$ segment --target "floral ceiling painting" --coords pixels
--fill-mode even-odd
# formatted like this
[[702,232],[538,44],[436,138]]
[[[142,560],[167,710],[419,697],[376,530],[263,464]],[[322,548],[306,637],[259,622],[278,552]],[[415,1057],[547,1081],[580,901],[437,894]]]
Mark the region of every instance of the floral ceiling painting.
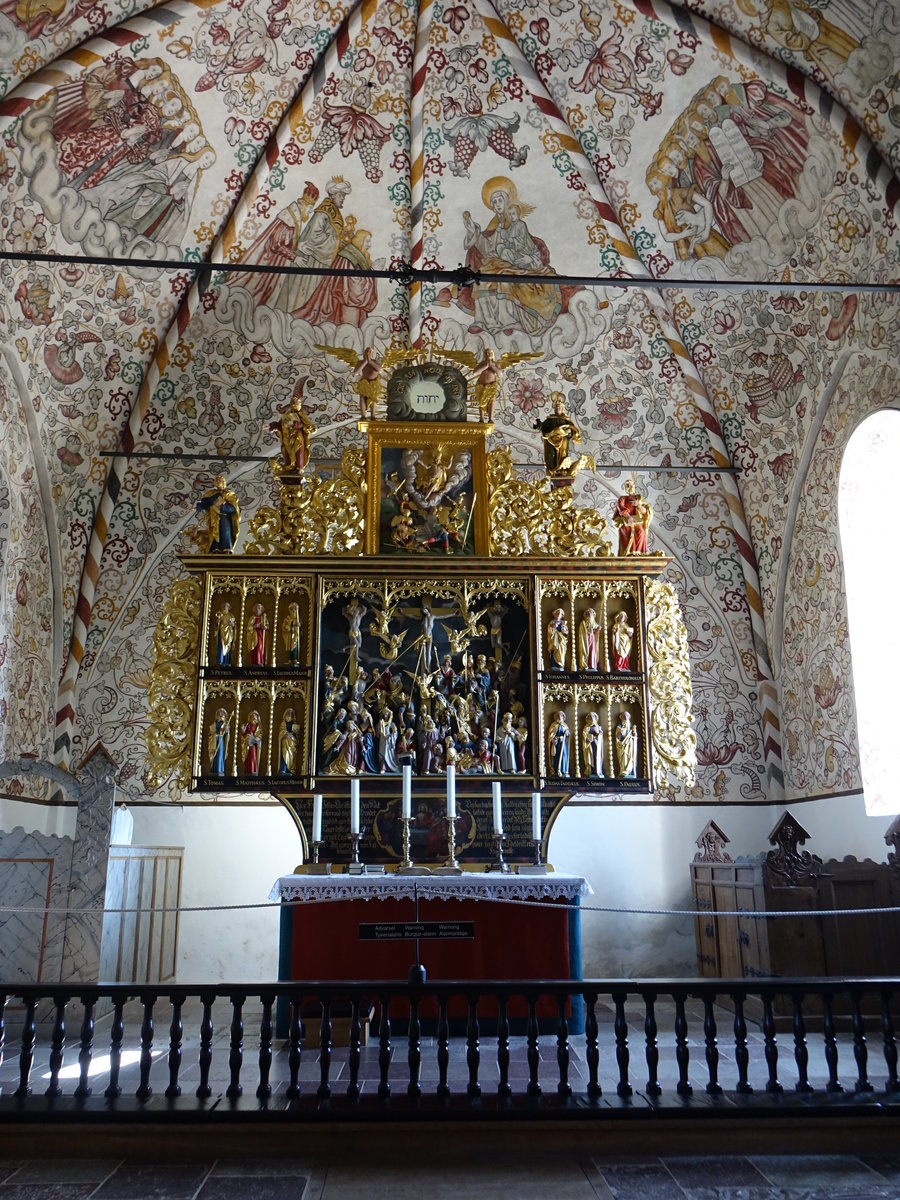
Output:
[[[900,143],[900,16],[887,0],[742,0],[671,6],[662,0],[507,1],[172,0],[154,7],[98,0],[0,0],[0,307],[0,754],[32,753],[72,766],[99,737],[121,765],[130,795],[145,796],[143,739],[152,633],[199,497],[223,465],[246,517],[271,500],[272,421],[300,394],[313,423],[312,461],[328,470],[346,447],[362,444],[352,368],[317,346],[381,352],[393,341],[537,355],[504,373],[495,409],[496,437],[525,469],[542,464],[539,421],[561,391],[598,469],[578,476],[577,498],[608,513],[631,473],[653,505],[652,547],[668,554],[689,629],[699,764],[697,786],[655,798],[760,802],[859,790],[860,780],[836,505],[841,447],[866,412],[896,403],[899,312],[894,293],[857,287],[897,283]],[[359,270],[345,277],[285,272],[285,267]],[[22,259],[28,252],[63,255],[65,263]],[[156,798],[184,799],[173,784]],[[649,277],[666,287],[626,286]]]

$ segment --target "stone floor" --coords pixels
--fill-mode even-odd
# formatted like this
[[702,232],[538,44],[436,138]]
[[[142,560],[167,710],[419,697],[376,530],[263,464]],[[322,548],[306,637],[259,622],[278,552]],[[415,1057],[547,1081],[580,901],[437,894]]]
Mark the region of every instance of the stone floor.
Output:
[[538,1153],[441,1162],[429,1167],[376,1166],[355,1160],[350,1152],[341,1159],[248,1159],[150,1165],[144,1162],[91,1159],[0,1162],[0,1200],[360,1200],[490,1200],[499,1196],[520,1200],[774,1200],[896,1200],[900,1194],[900,1154],[860,1157],[843,1155],[672,1157],[556,1154],[551,1156]]

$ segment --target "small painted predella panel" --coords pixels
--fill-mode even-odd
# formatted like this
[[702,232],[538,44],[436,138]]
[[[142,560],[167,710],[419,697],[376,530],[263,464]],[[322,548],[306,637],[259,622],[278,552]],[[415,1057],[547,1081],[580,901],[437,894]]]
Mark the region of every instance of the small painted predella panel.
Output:
[[[462,866],[489,863],[496,860],[493,832],[491,787],[486,781],[480,787],[461,780],[457,800],[457,817],[455,827],[455,854]],[[359,849],[362,862],[397,864],[403,853],[403,836],[399,797],[376,793],[365,779],[361,786],[361,817],[362,837]],[[428,788],[419,781],[414,785],[410,837],[410,860],[433,866],[446,861],[448,850],[446,796],[439,786]],[[534,857],[530,800],[507,795],[504,788],[503,818],[506,840],[504,854],[509,862],[532,862]],[[325,795],[322,820],[322,843],[319,854],[320,861],[339,862],[347,858],[349,843],[349,785],[344,795]],[[287,793],[281,798],[294,814],[309,844],[312,827],[312,797]],[[541,829],[544,842],[551,817],[561,801],[547,792],[541,800]]]
[[379,424],[363,422],[369,436],[366,553],[389,555],[487,555],[489,540],[488,519],[489,513],[485,461],[485,436],[494,426],[453,424],[426,427],[411,422]]
[[320,640],[315,774],[320,777],[399,775],[404,762],[410,762],[417,776],[442,776],[451,762],[460,776],[533,775],[531,736],[530,590],[524,582],[485,579],[478,584],[430,579],[370,583],[323,580],[320,603]]
[[443,422],[466,422],[467,383],[464,374],[456,367],[440,362],[401,365],[393,372],[386,386],[387,416],[390,421]]

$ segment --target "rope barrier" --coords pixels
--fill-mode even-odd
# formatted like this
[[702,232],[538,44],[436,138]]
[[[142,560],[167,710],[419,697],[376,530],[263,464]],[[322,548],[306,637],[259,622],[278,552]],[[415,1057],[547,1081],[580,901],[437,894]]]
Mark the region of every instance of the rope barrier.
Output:
[[[611,915],[693,917],[711,916],[762,919],[835,917],[900,913],[900,906],[804,910],[750,910],[646,908],[588,905],[550,900],[531,900],[519,898],[458,895],[449,892],[440,898],[516,905],[527,907],[562,909]],[[314,898],[221,905],[169,906],[138,908],[74,908],[43,906],[39,907],[0,906],[0,914],[21,915],[52,915],[86,917],[91,916],[145,914],[175,914],[246,911],[271,909],[280,911],[284,908],[346,902],[347,896]],[[378,896],[359,897],[368,901]],[[404,896],[391,898],[408,899]]]

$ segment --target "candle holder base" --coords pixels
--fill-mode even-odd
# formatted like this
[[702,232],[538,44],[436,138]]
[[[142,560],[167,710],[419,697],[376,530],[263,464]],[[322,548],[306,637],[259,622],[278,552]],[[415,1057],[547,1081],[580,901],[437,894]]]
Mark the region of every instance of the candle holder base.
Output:
[[544,875],[552,871],[552,868],[546,864],[517,864],[516,869],[516,873],[520,875]]
[[448,862],[441,866],[432,869],[430,873],[435,876],[448,875],[461,875],[463,872],[461,867],[455,861],[452,863]]
[[395,874],[402,876],[420,876],[429,875],[433,873],[432,869],[426,866],[412,864],[408,866],[400,865],[396,870]]
[[358,862],[352,862],[346,865],[346,873],[352,875],[362,875],[366,874],[366,865]]
[[301,866],[301,873],[312,875],[330,875],[332,872],[332,864],[329,862],[311,862]]
[[494,848],[496,856],[495,861],[490,864],[488,870],[492,872],[507,874],[512,872],[510,866],[505,860],[503,850],[503,845],[506,840],[505,834],[494,834],[493,837]]

